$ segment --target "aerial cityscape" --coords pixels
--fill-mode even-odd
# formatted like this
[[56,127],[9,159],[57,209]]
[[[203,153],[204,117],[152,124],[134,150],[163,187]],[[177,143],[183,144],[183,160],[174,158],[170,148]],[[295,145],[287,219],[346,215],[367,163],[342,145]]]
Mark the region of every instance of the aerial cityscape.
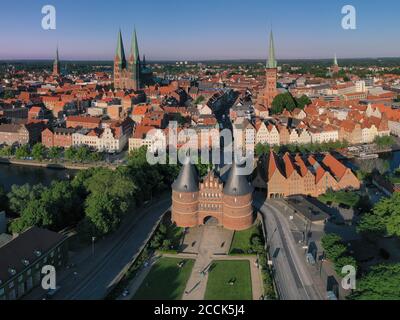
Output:
[[[368,1],[322,4],[313,0],[303,7],[255,0],[239,3],[234,0],[233,12],[225,11],[230,1],[191,3],[175,0],[168,6],[163,1],[147,4],[124,1],[97,1],[87,21],[81,17],[95,1],[86,1],[77,12],[78,3],[56,1],[46,6],[36,0],[2,5],[10,15],[18,9],[26,26],[22,28],[11,17],[1,19],[0,28],[8,31],[0,41],[0,300],[66,300],[185,301],[231,301],[228,309],[214,307],[210,314],[245,315],[241,301],[260,300],[400,300],[400,45],[394,37],[400,25],[394,14],[400,5],[394,2],[379,15],[379,31],[370,26],[374,9]],[[225,19],[248,7],[255,11],[252,19],[240,26]],[[279,19],[283,11],[300,16],[296,23]],[[313,21],[309,8],[317,5],[321,15]],[[161,304],[154,314],[173,314]],[[111,9],[121,5],[120,18]],[[182,318],[191,310],[182,309]],[[127,12],[137,9],[131,18]],[[171,22],[161,18],[169,14]]]

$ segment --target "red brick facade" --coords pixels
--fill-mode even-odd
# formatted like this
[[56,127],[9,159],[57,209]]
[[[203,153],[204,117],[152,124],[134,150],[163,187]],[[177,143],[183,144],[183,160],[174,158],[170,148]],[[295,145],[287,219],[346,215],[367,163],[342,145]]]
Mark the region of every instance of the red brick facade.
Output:
[[49,129],[44,130],[42,133],[42,144],[46,146],[47,148],[56,147],[68,148],[72,146],[72,135],[74,131],[74,130],[62,128],[56,128],[52,131]]
[[287,153],[280,159],[274,152],[270,152],[267,162],[267,198],[277,198],[295,195],[308,195],[316,197],[327,192],[329,190],[335,190],[352,189],[356,190],[360,188],[360,182],[351,170],[345,166],[330,154],[328,154],[319,161],[312,155],[305,157],[298,154],[294,157]]
[[218,224],[229,230],[244,230],[250,228],[254,222],[254,217],[252,205],[252,192],[244,194],[232,195],[227,193],[221,180],[211,171],[198,186],[196,190],[189,192],[185,192],[181,190],[173,190],[172,195],[172,219],[179,227],[192,227],[205,224],[210,217],[215,218],[218,222]]

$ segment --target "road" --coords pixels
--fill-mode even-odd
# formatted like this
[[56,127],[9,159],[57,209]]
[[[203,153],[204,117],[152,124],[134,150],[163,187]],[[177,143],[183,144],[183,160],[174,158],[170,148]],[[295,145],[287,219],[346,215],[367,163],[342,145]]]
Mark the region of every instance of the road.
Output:
[[95,252],[94,256],[90,254],[85,260],[77,264],[77,268],[72,270],[57,284],[61,287],[60,292],[54,298],[58,300],[94,300],[103,299],[107,294],[109,290],[123,274],[124,270],[127,266],[137,254],[148,238],[151,234],[154,227],[161,217],[170,207],[171,202],[169,195],[156,203],[142,210],[139,219],[126,221],[124,225],[112,236],[103,240],[95,245]]
[[296,246],[288,221],[272,204],[266,201],[258,208],[263,217],[266,228],[268,238],[267,240],[270,246],[270,252],[273,264],[274,271],[274,275],[278,291],[282,300],[321,300],[323,299],[313,283],[313,281],[305,265],[305,258]]

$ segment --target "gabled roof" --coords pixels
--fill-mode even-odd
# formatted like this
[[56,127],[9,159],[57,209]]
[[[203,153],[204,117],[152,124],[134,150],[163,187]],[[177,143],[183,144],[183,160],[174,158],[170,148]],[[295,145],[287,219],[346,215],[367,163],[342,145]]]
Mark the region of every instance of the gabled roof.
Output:
[[338,181],[343,177],[347,170],[347,167],[343,165],[343,164],[330,154],[327,154],[322,161],[324,165],[328,168]]

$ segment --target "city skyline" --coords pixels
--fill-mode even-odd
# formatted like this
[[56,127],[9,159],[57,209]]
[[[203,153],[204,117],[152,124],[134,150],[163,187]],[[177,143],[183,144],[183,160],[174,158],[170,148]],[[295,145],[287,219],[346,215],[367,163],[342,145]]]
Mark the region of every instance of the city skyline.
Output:
[[41,13],[42,3],[27,1],[5,4],[3,12],[8,14],[0,17],[0,26],[1,30],[8,30],[0,40],[0,60],[46,60],[54,58],[55,47],[59,47],[61,60],[112,60],[119,28],[124,34],[124,43],[129,43],[131,33],[136,25],[139,45],[149,61],[198,60],[264,60],[268,52],[268,34],[272,27],[275,37],[276,54],[279,60],[294,59],[332,59],[336,52],[339,59],[354,58],[399,57],[400,45],[392,40],[396,35],[395,31],[399,24],[396,20],[395,13],[400,5],[392,0],[391,6],[384,6],[377,16],[374,5],[357,0],[350,3],[357,9],[357,30],[344,30],[341,26],[342,17],[341,8],[348,3],[341,1],[334,1],[328,4],[311,1],[305,4],[291,3],[282,5],[267,1],[250,1],[250,11],[249,3],[243,4],[237,1],[221,1],[215,5],[207,1],[200,3],[185,3],[179,0],[172,3],[155,2],[151,4],[136,2],[127,4],[120,1],[112,3],[96,2],[95,11],[91,0],[82,4],[52,1],[57,11],[57,29],[45,31],[41,27]]

